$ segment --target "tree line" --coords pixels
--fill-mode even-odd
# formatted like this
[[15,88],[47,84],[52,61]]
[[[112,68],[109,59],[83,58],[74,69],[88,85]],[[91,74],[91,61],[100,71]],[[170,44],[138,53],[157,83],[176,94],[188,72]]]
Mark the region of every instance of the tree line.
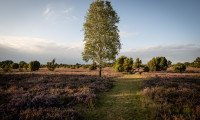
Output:
[[142,64],[142,60],[141,60],[138,58],[137,57],[135,63],[132,58],[128,58],[124,56],[122,56],[117,59],[115,64],[114,67],[116,72],[132,72],[133,70],[137,70],[139,72],[140,67],[142,67],[144,72],[155,71],[166,71],[168,67],[173,67],[173,70],[176,72],[182,72],[186,70],[186,67],[193,67],[200,68],[200,57],[197,57],[193,62],[189,63],[190,62],[180,63],[172,64],[172,62],[164,57],[154,57],[146,64]]
[[[129,58],[125,56],[120,56],[116,61],[109,63],[103,62],[101,66],[102,68],[107,67],[112,67],[114,68],[116,72],[131,72],[134,70],[139,72],[139,69],[142,68],[144,72],[155,71],[164,71],[168,69],[166,68],[173,67],[174,72],[182,72],[186,70],[186,67],[193,67],[200,68],[200,57],[197,57],[194,61],[190,63],[188,62],[172,64],[172,62],[164,57],[154,57],[146,64],[142,64],[142,59],[141,61],[138,57],[134,62],[133,58]],[[23,67],[26,70],[32,71],[36,71],[40,69],[38,68],[48,68],[48,70],[53,71],[57,68],[64,67],[62,68],[66,68],[77,69],[82,67],[82,68],[91,70],[95,70],[100,66],[95,62],[94,62],[91,64],[78,64],[80,63],[72,64],[59,64],[55,63],[56,59],[55,58],[50,62],[45,63],[47,64],[40,64],[40,62],[36,60],[31,62],[27,63],[24,61],[20,61],[19,63],[15,63],[11,60],[7,60],[3,61],[0,62],[0,66],[4,72],[7,72],[11,70],[9,69],[19,69],[19,71],[23,71]]]
[[[96,62],[91,63],[93,64],[78,64],[80,63],[72,64],[64,64],[60,63],[62,64],[55,63],[56,59],[55,58],[50,62],[45,63],[47,64],[40,64],[40,62],[36,60],[34,61],[32,61],[28,63],[24,61],[20,61],[19,63],[15,63],[11,60],[7,60],[3,61],[0,62],[0,68],[5,72],[7,72],[11,70],[12,69],[19,69],[20,73],[21,71],[22,73],[23,69],[31,71],[36,71],[40,69],[41,68],[48,68],[49,71],[53,71],[57,68],[64,67],[62,68],[66,68],[77,69],[82,67],[82,68],[91,70],[95,70],[100,66],[96,64]],[[103,62],[101,67],[103,68],[106,67],[111,67],[115,64],[113,63],[107,63]]]

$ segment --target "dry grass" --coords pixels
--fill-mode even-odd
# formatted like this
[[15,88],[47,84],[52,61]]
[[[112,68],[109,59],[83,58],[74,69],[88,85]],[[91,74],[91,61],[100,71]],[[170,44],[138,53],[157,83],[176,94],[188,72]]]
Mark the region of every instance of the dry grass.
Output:
[[[30,72],[27,70],[23,69],[23,71],[21,72],[17,69],[13,69],[9,72],[5,73],[1,70],[0,69],[0,74],[58,74],[73,75],[93,75],[98,76],[99,74],[99,70],[97,69],[98,70],[89,71],[88,69],[80,68],[76,69],[64,68],[56,68],[55,71],[50,71],[46,68],[40,68],[38,71]],[[127,73],[123,73],[115,72],[114,68],[110,67],[107,67],[102,69],[102,76],[105,77],[117,77]]]

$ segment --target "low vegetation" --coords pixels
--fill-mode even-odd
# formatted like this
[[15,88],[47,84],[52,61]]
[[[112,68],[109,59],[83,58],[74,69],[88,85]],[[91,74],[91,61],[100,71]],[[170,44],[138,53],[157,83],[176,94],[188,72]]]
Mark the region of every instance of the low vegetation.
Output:
[[55,62],[55,57],[51,62],[47,62],[46,67],[47,65],[48,70],[53,71],[54,71],[56,67]]
[[173,70],[176,72],[182,72],[186,70],[186,66],[185,65],[181,63],[177,63],[177,64],[173,66]]
[[154,107],[156,107],[157,108],[150,112],[154,112],[155,116],[154,120],[155,119],[163,119],[168,120],[166,119],[177,120],[183,120],[187,119],[194,120],[200,119],[200,78],[196,76],[186,76],[188,77],[179,76],[173,77],[175,76],[164,76],[162,77],[156,77],[148,79],[143,81],[143,88],[144,86],[143,94],[151,99],[156,103]]
[[95,62],[89,66],[89,71],[94,70],[98,69],[97,68],[96,62]]
[[158,71],[167,70],[168,67],[167,60],[165,57],[155,57],[157,58],[152,58],[152,60],[151,60],[147,63],[147,67],[148,66],[150,71]]
[[132,58],[128,58],[124,56],[122,56],[118,58],[116,62],[114,67],[116,72],[130,72],[132,69],[133,63],[133,59]]
[[40,62],[38,61],[31,61],[29,64],[29,70],[31,71],[35,71],[39,70],[40,66]]
[[112,80],[105,78],[100,78],[95,76],[81,75],[54,75],[24,74],[4,74],[0,76],[0,80],[1,78],[0,85],[0,119],[10,120],[11,119],[28,119],[26,120],[33,119],[66,119],[72,120],[81,118],[81,113],[73,108],[79,104],[83,104],[88,107],[90,107],[96,103],[97,94],[98,92],[107,91],[112,87]]

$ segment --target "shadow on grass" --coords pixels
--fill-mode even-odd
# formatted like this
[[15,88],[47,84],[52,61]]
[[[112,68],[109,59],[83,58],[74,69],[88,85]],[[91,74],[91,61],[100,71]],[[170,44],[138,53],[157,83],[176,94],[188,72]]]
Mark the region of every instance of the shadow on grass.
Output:
[[117,78],[114,83],[114,87],[108,92],[107,92],[100,94],[99,98],[96,105],[95,105],[94,109],[92,109],[84,111],[83,112],[85,119],[91,120],[89,119],[97,120],[101,119],[102,120],[118,120],[137,119],[148,119],[146,118],[148,117],[143,114],[147,114],[148,110],[144,108],[142,101],[143,101],[143,97],[140,92],[142,90],[141,89],[140,85],[143,78],[134,78],[134,76],[131,76],[131,78]]

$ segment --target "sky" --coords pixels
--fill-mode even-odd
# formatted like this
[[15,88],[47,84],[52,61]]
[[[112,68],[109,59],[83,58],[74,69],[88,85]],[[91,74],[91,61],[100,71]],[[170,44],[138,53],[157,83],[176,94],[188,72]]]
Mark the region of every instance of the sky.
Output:
[[[33,60],[37,60],[44,64],[56,57],[56,62],[66,64],[87,63],[82,60],[81,52],[84,50],[84,43],[83,24],[86,20],[84,18],[89,8],[89,5],[95,0],[0,0],[0,61],[7,60],[12,60],[15,62],[24,61],[29,62]],[[113,8],[117,13],[120,18],[120,22],[117,25],[119,29],[120,40],[122,44],[122,48],[117,56],[118,57],[123,55],[129,57],[131,57],[135,60],[138,56],[142,61],[145,64],[154,57],[163,56],[172,61],[172,63],[183,62],[191,62],[200,56],[200,0],[110,0]]]

